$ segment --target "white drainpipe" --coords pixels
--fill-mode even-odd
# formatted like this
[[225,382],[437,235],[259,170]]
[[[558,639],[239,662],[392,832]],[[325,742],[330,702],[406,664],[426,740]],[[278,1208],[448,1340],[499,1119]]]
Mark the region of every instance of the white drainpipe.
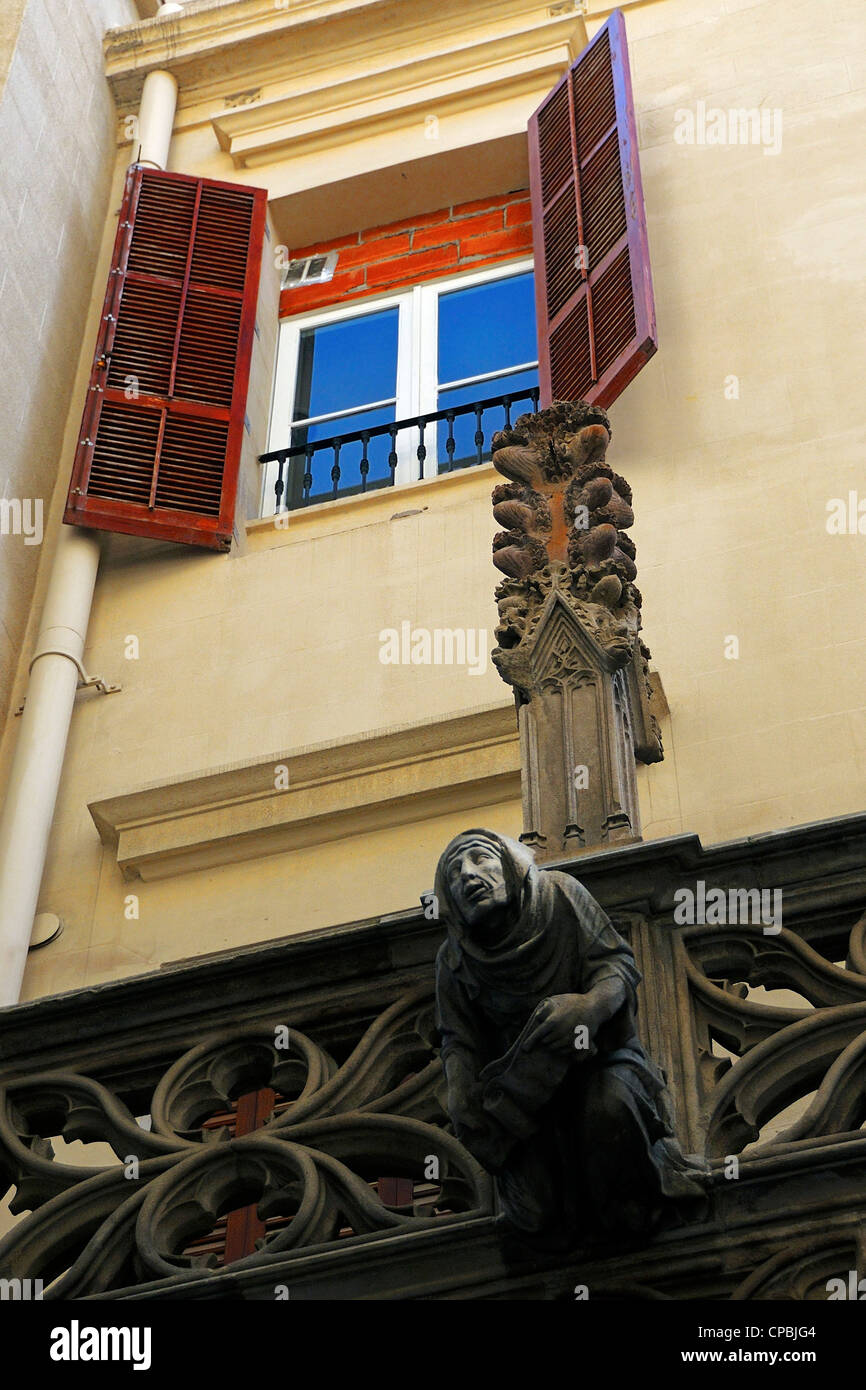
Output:
[[[33,658],[26,698],[0,820],[0,1007],[18,1003],[32,932],[77,686],[83,667],[83,655],[100,555],[100,533],[73,526],[61,524]],[[177,98],[177,82],[169,72],[155,71],[146,76],[140,105],[137,160],[157,168],[166,167]]]

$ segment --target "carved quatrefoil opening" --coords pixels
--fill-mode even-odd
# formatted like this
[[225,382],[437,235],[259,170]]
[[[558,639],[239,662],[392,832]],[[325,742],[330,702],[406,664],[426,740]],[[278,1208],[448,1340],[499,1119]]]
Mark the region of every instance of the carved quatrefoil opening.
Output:
[[[211,1036],[172,1062],[153,1088],[150,1128],[143,1127],[122,1098],[122,1090],[73,1072],[18,1076],[0,1087],[0,1175],[26,1215],[0,1243],[0,1276],[55,1280],[45,1297],[75,1299],[154,1280],[205,1277],[215,1263],[243,1269],[337,1241],[403,1234],[492,1212],[492,1181],[448,1130],[441,1064],[431,1042],[431,986],[427,982],[402,996],[374,1020],[341,1063],[306,1034],[280,1020]],[[108,1144],[116,1159],[86,1168],[63,1162],[62,1148],[56,1156],[42,1130]],[[125,1093],[140,1107],[143,1093],[139,1082]],[[219,1249],[207,1243],[219,1227],[225,1237]]]
[[[708,1155],[722,1156],[748,1151],[750,1158],[786,1144],[860,1130],[866,1117],[866,914],[852,923],[818,919],[809,932],[823,949],[819,951],[805,935],[784,926],[767,933],[761,925],[710,925],[687,928],[683,933],[689,989],[698,1030],[703,1037],[699,1059],[704,1098]],[[845,958],[845,969],[833,962]]]

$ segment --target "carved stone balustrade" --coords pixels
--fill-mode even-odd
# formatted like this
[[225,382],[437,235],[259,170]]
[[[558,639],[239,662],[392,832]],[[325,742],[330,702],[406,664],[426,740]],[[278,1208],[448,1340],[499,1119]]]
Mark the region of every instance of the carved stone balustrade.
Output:
[[[283,1287],[292,1299],[517,1298],[573,1300],[576,1283],[608,1298],[827,1298],[827,1280],[863,1270],[866,1186],[866,814],[706,848],[691,834],[585,854],[556,866],[580,878],[631,942],[640,969],[639,1024],[646,1050],[667,1072],[681,1144],[714,1163],[709,1205],[695,1220],[626,1251],[593,1247],[557,1255],[526,1251],[495,1222],[492,1182],[449,1132],[432,1018],[432,964],[443,930],[420,910],[283,939],[24,1005],[0,1013],[0,1187],[14,1189],[15,1223],[0,1242],[0,1278],[43,1278],[46,1298],[275,1298]],[[682,922],[685,889],[706,920]],[[762,890],[775,913],[759,915]]]

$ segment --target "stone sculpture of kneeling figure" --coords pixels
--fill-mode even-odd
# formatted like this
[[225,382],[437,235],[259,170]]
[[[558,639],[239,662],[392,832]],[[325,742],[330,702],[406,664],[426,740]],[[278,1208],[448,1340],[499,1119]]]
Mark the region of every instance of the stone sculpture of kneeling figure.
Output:
[[645,1237],[680,1206],[704,1195],[708,1165],[682,1151],[674,1135],[664,1076],[645,1052],[635,1032],[636,988],[640,980],[631,949],[584,886],[562,872],[538,869],[525,846],[487,830],[467,830],[451,841],[439,860],[435,890],[448,934],[437,955],[437,1018],[448,1090],[448,1108],[458,1139],[494,1175],[504,1220],[526,1238],[548,1244]]

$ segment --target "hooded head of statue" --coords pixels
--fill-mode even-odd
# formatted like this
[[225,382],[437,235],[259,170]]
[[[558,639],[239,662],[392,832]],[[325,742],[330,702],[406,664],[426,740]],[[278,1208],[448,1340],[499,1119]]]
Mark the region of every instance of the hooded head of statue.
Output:
[[450,934],[470,953],[503,949],[514,944],[512,940],[537,871],[532,854],[525,846],[507,837],[485,829],[474,828],[462,832],[452,839],[440,857],[436,873],[435,892]]

